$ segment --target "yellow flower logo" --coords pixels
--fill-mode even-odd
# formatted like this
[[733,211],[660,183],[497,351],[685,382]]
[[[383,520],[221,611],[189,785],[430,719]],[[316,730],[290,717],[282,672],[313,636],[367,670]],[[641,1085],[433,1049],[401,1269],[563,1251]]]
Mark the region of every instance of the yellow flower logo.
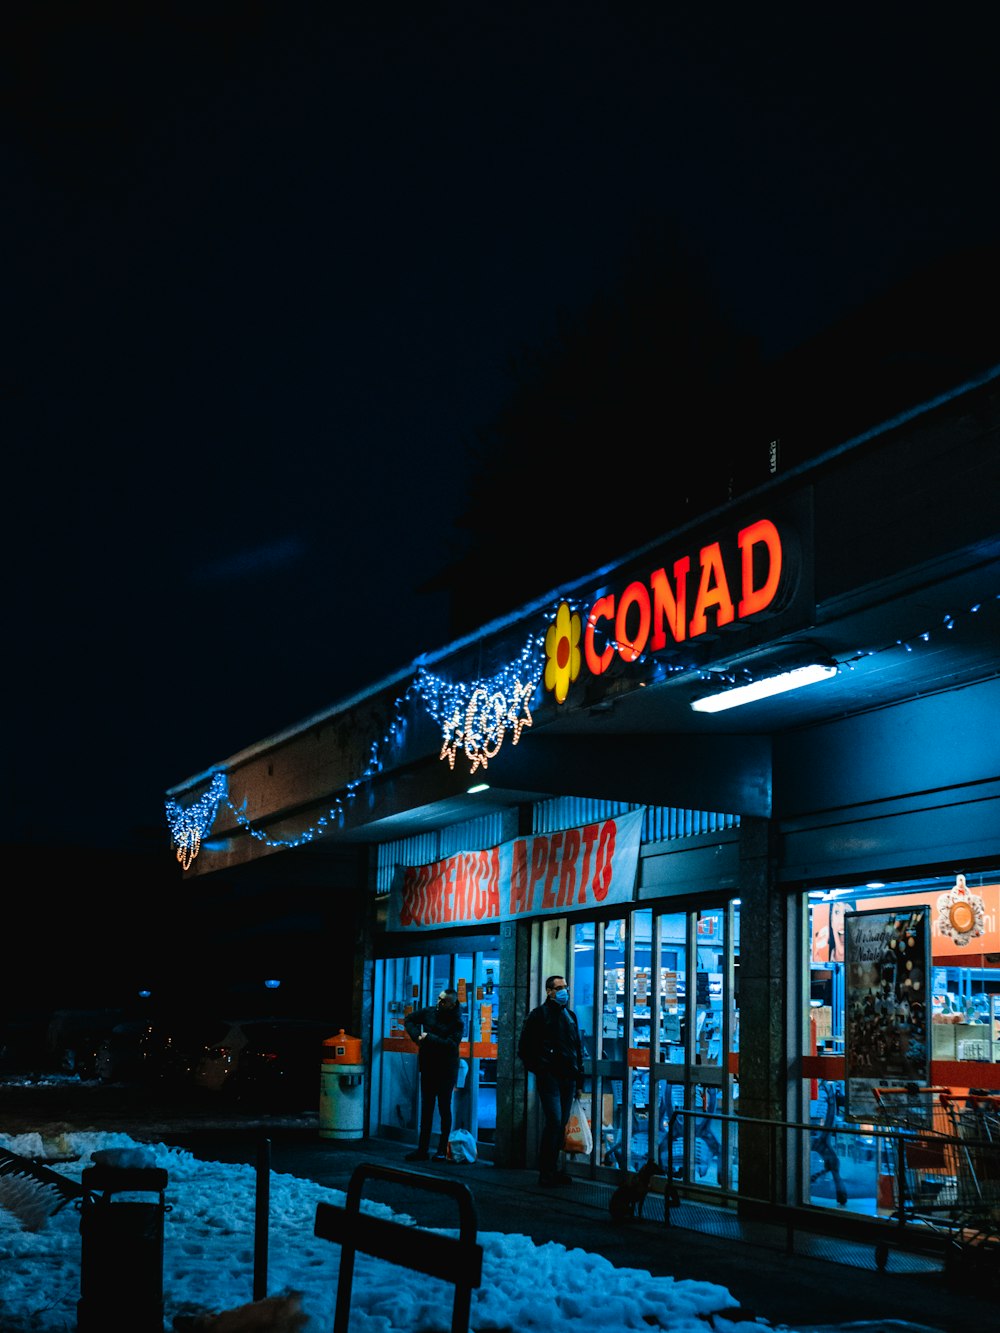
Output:
[[568,605],[564,602],[559,606],[554,624],[547,630],[545,642],[546,662],[544,678],[545,688],[553,693],[558,704],[565,702],[570,684],[579,676],[581,661],[579,643],[581,632],[581,620],[578,614],[570,612]]

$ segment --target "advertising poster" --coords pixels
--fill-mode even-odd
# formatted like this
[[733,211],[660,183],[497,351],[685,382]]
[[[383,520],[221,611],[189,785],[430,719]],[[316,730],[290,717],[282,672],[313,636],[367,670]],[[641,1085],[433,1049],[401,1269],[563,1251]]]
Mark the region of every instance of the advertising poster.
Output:
[[846,1118],[864,1121],[873,1119],[877,1110],[872,1088],[897,1087],[912,1083],[921,1086],[930,1085],[930,1046],[928,1038],[930,1015],[930,906],[909,904],[906,909],[879,909],[849,912],[845,918],[846,987],[845,992],[845,1062]]

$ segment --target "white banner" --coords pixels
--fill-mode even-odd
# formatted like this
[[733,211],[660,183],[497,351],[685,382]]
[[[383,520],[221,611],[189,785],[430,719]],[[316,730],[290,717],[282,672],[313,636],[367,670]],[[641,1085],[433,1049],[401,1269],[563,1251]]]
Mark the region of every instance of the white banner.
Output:
[[609,904],[630,902],[634,896],[643,812],[635,812],[562,831],[514,840],[484,851],[459,853],[425,866],[398,868],[390,894],[387,929],[393,931],[435,929],[455,925],[473,925],[553,914],[567,914]]

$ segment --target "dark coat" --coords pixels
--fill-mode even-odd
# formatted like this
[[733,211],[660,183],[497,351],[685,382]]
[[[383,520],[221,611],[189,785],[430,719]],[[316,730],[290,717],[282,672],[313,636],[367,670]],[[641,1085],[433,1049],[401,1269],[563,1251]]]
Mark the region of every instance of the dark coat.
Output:
[[[422,1070],[453,1074],[457,1078],[459,1062],[459,1051],[463,1030],[462,1016],[459,1006],[446,1010],[439,1010],[436,1005],[422,1008],[412,1012],[404,1018],[403,1028],[418,1047],[418,1068]],[[426,1035],[423,1040],[418,1040],[422,1028]]]
[[573,1079],[578,1086],[582,1086],[584,1077],[583,1053],[577,1018],[573,1010],[560,1005],[554,1000],[547,1000],[530,1011],[523,1026],[518,1046],[518,1055],[528,1071],[535,1074],[550,1073],[561,1079]]

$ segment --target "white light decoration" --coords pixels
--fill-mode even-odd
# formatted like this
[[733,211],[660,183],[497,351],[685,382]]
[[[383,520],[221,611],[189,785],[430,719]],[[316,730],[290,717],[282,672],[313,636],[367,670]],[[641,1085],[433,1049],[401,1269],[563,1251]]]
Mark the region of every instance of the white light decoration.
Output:
[[508,726],[513,729],[512,744],[517,745],[523,727],[532,725],[530,698],[536,686],[515,681],[512,687],[512,697],[509,701],[503,692],[497,691],[490,695],[482,684],[474,687],[463,718],[458,704],[444,728],[444,738],[439,758],[447,759],[450,768],[454,769],[456,750],[461,747],[470,761],[470,775],[475,773],[480,766],[485,770],[501,748]]
[[508,729],[512,734],[512,744],[517,745],[523,728],[532,726],[531,704],[542,670],[540,651],[545,636],[530,636],[517,659],[487,679],[478,679],[470,684],[449,682],[427,671],[421,671],[417,682],[420,694],[431,716],[442,728],[442,745],[439,755],[453,770],[458,750],[463,750],[470,763],[470,775],[487,765],[499,753]]
[[690,706],[694,711],[714,713],[760,700],[825,680],[838,675],[838,666],[831,664],[813,663],[769,677],[765,677],[692,701]]

